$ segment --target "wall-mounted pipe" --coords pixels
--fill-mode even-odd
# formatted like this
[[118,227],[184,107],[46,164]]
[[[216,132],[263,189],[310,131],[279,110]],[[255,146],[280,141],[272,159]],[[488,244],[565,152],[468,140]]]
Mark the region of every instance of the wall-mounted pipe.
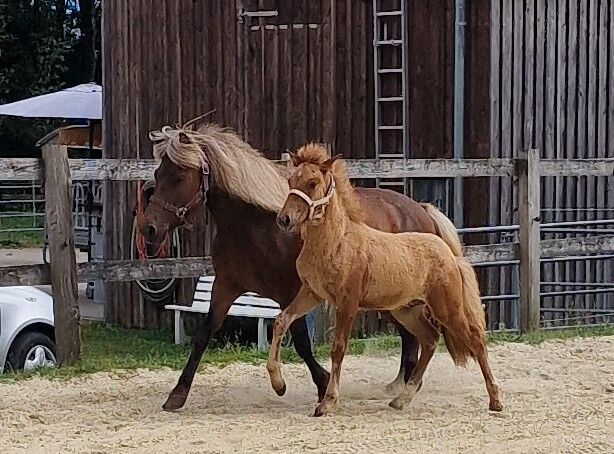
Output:
[[[454,42],[455,48],[454,79],[454,116],[453,155],[455,159],[462,159],[464,156],[464,109],[465,57],[465,0],[455,0],[455,38]],[[463,183],[461,178],[457,177],[454,180],[454,202],[453,206],[454,222],[457,227],[462,227],[464,223],[463,204]]]

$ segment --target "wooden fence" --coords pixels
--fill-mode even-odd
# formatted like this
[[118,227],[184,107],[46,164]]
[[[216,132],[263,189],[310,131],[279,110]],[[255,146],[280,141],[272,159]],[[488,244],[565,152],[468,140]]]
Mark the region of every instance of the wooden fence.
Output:
[[[79,315],[77,300],[77,283],[94,280],[121,281],[175,277],[194,277],[214,273],[210,257],[194,257],[175,259],[103,261],[77,264],[74,253],[74,231],[72,225],[70,179],[127,181],[152,179],[156,164],[151,160],[69,160],[65,151],[56,145],[46,145],[43,151],[43,159],[0,159],[0,178],[10,181],[23,180],[39,180],[45,182],[46,208],[51,255],[50,264],[0,268],[0,286],[52,284],[59,362],[69,364],[78,359],[80,350]],[[518,159],[434,160],[346,160],[350,178],[403,177],[498,177],[505,176],[517,178],[519,199],[519,242],[465,247],[465,254],[472,263],[491,263],[514,260],[520,260],[520,327],[523,332],[539,329],[540,311],[540,258],[546,258],[609,253],[614,253],[614,235],[602,235],[590,237],[540,240],[540,176],[614,176],[614,159],[566,160],[540,160],[538,150],[530,150]]]

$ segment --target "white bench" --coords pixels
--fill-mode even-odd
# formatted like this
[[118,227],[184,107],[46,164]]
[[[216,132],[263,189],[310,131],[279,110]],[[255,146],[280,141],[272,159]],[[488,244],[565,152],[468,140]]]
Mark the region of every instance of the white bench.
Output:
[[[239,317],[258,318],[258,348],[265,349],[268,345],[266,327],[266,321],[274,319],[281,311],[279,304],[273,300],[261,297],[253,293],[246,293],[235,300],[228,313],[228,315]],[[201,276],[198,281],[192,305],[191,306],[171,305],[166,305],[165,309],[174,310],[174,335],[176,344],[182,344],[186,342],[187,338],[184,328],[182,317],[182,313],[186,312],[207,314],[210,309],[212,285],[214,280],[214,276]]]

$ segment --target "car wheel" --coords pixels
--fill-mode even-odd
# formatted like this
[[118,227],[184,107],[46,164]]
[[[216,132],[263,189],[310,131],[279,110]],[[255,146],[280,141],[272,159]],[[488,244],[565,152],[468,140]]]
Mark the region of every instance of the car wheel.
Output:
[[55,352],[55,343],[46,335],[39,332],[26,332],[18,336],[13,343],[8,354],[5,368],[9,371],[21,371],[30,372],[43,367],[54,367],[57,363]]

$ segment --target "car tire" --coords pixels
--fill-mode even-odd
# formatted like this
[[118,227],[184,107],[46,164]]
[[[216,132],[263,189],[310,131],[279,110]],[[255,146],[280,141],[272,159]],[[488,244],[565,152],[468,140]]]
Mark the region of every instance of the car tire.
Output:
[[30,367],[36,362],[36,358],[44,354],[45,358],[45,364],[38,364],[38,368],[45,365],[57,364],[55,345],[53,341],[46,335],[40,332],[34,331],[21,333],[13,342],[7,356],[5,367],[5,371],[23,371],[27,360]]

